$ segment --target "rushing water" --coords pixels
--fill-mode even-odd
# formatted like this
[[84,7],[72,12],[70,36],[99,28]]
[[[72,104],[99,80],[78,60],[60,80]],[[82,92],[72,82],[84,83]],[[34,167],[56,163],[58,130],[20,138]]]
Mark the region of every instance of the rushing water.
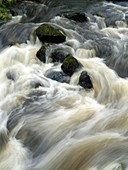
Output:
[[[66,1],[61,0],[49,1],[40,0],[38,3],[27,1],[21,2],[13,7],[11,9],[15,15],[10,22],[1,23],[0,32],[0,170],[128,170],[128,70],[128,2],[119,2],[115,4],[110,2],[96,1],[85,1],[81,0],[77,1],[72,0]],[[49,44],[47,50],[47,63],[41,62],[36,56],[37,51],[39,50],[42,44],[36,36],[34,31],[41,23],[49,23],[55,25],[63,31],[66,36],[66,42],[58,44]],[[82,68],[69,77],[67,82],[58,81],[48,78],[54,71],[58,72],[62,72],[61,66],[60,62],[53,63],[50,57],[52,52],[57,49],[71,54],[82,64]],[[58,14],[62,13],[68,11],[78,11],[85,12],[88,18],[88,22],[81,23],[70,20]],[[85,89],[79,85],[79,78],[83,71],[87,72],[91,80],[93,89]]]

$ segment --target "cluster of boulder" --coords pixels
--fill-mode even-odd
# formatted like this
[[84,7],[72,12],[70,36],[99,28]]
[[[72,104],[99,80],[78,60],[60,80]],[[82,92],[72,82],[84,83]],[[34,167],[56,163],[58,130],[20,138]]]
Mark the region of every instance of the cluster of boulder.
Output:
[[[75,57],[74,57],[69,53],[68,52],[61,49],[55,49],[50,55],[50,57],[53,63],[62,63],[61,68],[62,71],[54,71],[47,74],[47,77],[60,82],[63,83],[65,82],[68,83],[70,82],[70,78],[73,74],[75,72],[81,69],[82,67],[81,63],[79,63]],[[57,29],[54,25],[46,24],[47,23],[40,25],[35,31],[37,36],[42,43],[42,46],[39,50],[36,55],[39,60],[44,63],[46,63],[46,56],[47,46],[50,44],[57,44],[62,43],[66,41],[66,36],[58,27]],[[89,75],[86,73],[88,72],[82,72],[79,79],[79,85],[83,87],[83,88],[90,89],[92,88],[92,84]],[[75,13],[71,13],[63,14],[63,16],[69,19],[71,19],[77,22],[87,22],[87,18],[84,13],[79,13],[73,12]]]

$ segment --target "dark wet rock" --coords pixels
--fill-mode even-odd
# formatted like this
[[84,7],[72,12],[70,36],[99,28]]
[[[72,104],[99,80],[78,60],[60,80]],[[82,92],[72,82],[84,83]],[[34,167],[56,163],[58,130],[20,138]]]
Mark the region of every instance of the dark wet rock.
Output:
[[56,50],[52,52],[50,57],[51,57],[53,62],[63,62],[63,61],[65,58],[69,53],[68,52],[63,50],[64,49],[56,49]]
[[39,52],[38,50],[36,55],[39,60],[45,63],[46,63],[46,49],[45,45],[41,45],[43,46],[39,49]]
[[11,80],[15,81],[16,77],[15,79],[15,74],[13,72],[9,71],[6,73],[7,78],[10,80]]
[[77,22],[87,22],[88,20],[88,19],[85,13],[81,12],[69,12],[67,13],[63,13],[63,16],[69,19],[73,20]]
[[86,89],[92,89],[93,87],[90,77],[86,71],[83,71],[80,76],[79,79],[79,85]]
[[69,83],[70,79],[70,77],[66,75],[62,72],[58,71],[54,71],[52,72],[46,75],[48,76],[45,77],[51,78],[49,79],[55,80],[62,83]]
[[44,43],[44,42],[49,43],[61,43],[65,41],[66,37],[66,36],[61,33],[59,29],[54,28],[54,27],[47,24],[43,24],[36,29],[36,34],[38,37],[40,41]]
[[12,9],[10,9],[10,14],[13,16],[17,16],[18,14],[18,12],[16,10]]
[[74,72],[78,70],[81,66],[81,64],[76,60],[78,59],[75,59],[72,55],[68,55],[64,60],[62,66],[61,64],[61,69],[62,69],[64,73],[70,76],[72,76]]

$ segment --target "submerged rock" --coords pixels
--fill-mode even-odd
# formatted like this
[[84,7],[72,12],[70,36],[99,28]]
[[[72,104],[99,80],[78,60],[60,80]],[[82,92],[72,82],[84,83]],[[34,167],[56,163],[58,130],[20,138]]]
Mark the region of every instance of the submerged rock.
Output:
[[45,63],[46,63],[46,49],[45,45],[41,45],[43,46],[38,50],[40,51],[37,51],[36,55],[39,60]]
[[36,30],[36,34],[38,37],[40,41],[44,43],[44,42],[49,43],[61,43],[65,41],[66,37],[66,36],[61,33],[59,29],[55,29],[55,28],[47,24],[43,24],[39,26]]
[[87,15],[86,17],[85,13],[81,12],[69,12],[67,13],[63,13],[63,16],[69,19],[73,20],[77,22],[87,22],[88,20]]
[[86,89],[92,89],[93,87],[91,80],[87,72],[85,71],[83,71],[80,76],[79,79],[79,85]]
[[62,72],[58,71],[54,71],[52,72],[46,75],[48,76],[45,77],[51,78],[49,79],[55,80],[62,83],[69,83],[70,79],[70,77],[66,75]]
[[81,65],[72,55],[68,55],[64,60],[62,66],[61,64],[61,69],[62,69],[64,73],[70,76],[72,76],[74,72],[78,70],[81,66]]
[[63,61],[69,53],[68,52],[63,50],[64,49],[56,49],[56,50],[52,52],[50,57],[51,57],[53,62],[63,62]]

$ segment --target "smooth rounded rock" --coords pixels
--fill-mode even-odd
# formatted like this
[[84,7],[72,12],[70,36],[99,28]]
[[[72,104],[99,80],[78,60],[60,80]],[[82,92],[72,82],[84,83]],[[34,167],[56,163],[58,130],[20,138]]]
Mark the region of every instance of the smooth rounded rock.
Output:
[[66,36],[62,34],[60,30],[55,28],[54,27],[47,24],[43,24],[39,26],[36,30],[36,34],[41,42],[46,43],[58,43],[56,44],[60,43],[65,42],[66,38]]
[[91,81],[90,77],[86,71],[83,71],[80,76],[79,79],[79,85],[86,89],[92,89],[93,87],[92,81]]
[[78,60],[71,55],[68,55],[64,60],[62,66],[61,64],[61,69],[62,69],[64,73],[70,76],[72,76],[74,72],[78,70],[81,66],[81,64],[77,61]]

